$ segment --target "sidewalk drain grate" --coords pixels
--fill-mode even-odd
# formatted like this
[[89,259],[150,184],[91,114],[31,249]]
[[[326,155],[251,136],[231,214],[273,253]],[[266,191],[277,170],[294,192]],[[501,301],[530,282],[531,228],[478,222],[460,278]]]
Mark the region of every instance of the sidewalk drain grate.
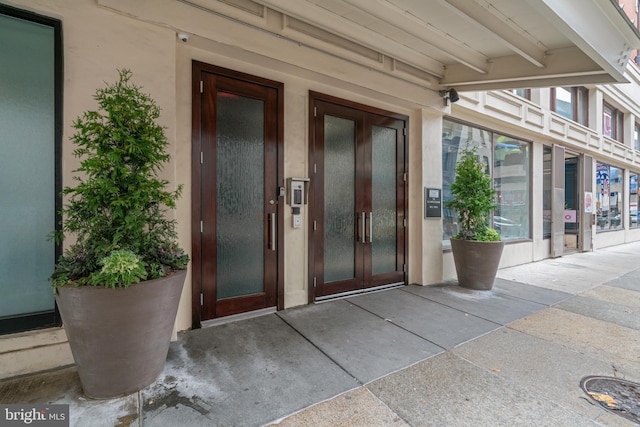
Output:
[[613,377],[597,376],[587,376],[582,379],[580,383],[581,388],[594,400],[607,410],[623,417],[629,420],[640,424],[640,384]]

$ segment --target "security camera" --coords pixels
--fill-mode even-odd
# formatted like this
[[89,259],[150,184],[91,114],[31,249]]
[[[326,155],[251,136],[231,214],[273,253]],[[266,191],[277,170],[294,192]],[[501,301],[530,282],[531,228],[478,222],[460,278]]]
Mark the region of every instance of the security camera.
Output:
[[453,88],[452,88],[445,90],[441,90],[438,92],[440,96],[444,99],[444,105],[448,107],[450,103],[454,103],[458,101],[459,97],[458,92]]
[[188,41],[189,37],[187,34],[183,33],[178,33],[178,35],[177,35],[180,40],[185,43]]

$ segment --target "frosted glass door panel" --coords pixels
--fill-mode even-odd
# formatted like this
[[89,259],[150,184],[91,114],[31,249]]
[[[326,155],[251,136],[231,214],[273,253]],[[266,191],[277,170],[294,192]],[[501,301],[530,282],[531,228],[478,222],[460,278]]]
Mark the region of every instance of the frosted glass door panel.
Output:
[[216,183],[217,199],[216,218],[217,260],[217,298],[221,299],[264,292],[264,105],[263,101],[219,91],[217,98],[217,138]]
[[372,131],[372,228],[371,232],[372,256],[372,275],[396,271],[397,219],[397,189],[396,178],[397,174],[396,149],[396,130],[392,128],[373,126]]
[[54,28],[6,16],[0,15],[0,121],[0,227],[0,318],[55,310],[54,298],[48,278],[53,271],[55,259],[55,245],[47,240],[47,236],[55,227],[55,99],[54,66]]
[[355,278],[355,190],[355,121],[326,115],[324,129],[324,278],[324,282],[329,282]]
[[404,224],[405,188],[404,174],[405,170],[405,131],[408,118],[379,110],[369,111],[371,107],[354,105],[350,102],[329,97],[327,101],[323,100],[324,95],[315,94],[314,102],[313,139],[310,148],[319,170],[312,176],[311,187],[314,195],[310,210],[313,228],[311,237],[314,241],[310,265],[313,275],[313,298],[318,301],[340,295],[406,282],[404,249],[406,241]]

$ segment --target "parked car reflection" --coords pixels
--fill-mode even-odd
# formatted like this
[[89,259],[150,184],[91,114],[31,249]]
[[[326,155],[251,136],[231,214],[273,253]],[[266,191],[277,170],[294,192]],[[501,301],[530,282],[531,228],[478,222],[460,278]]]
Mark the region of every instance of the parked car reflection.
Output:
[[518,235],[520,232],[521,225],[520,223],[505,217],[496,215],[494,217],[493,226],[498,232],[501,236]]

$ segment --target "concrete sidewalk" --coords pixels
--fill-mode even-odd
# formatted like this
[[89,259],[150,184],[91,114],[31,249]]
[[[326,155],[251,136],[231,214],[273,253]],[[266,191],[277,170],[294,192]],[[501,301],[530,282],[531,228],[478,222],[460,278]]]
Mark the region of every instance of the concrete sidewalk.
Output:
[[120,399],[97,401],[83,397],[74,367],[0,382],[0,403],[69,403],[72,426],[162,426],[178,424],[185,426],[397,426],[512,426],[516,425],[555,426],[631,426],[635,423],[602,408],[579,387],[582,378],[594,374],[640,382],[640,242],[500,270],[493,291],[467,291],[450,282],[426,287],[410,286],[302,307],[232,323],[181,333],[177,342],[172,343],[165,370],[158,380],[143,391]]

